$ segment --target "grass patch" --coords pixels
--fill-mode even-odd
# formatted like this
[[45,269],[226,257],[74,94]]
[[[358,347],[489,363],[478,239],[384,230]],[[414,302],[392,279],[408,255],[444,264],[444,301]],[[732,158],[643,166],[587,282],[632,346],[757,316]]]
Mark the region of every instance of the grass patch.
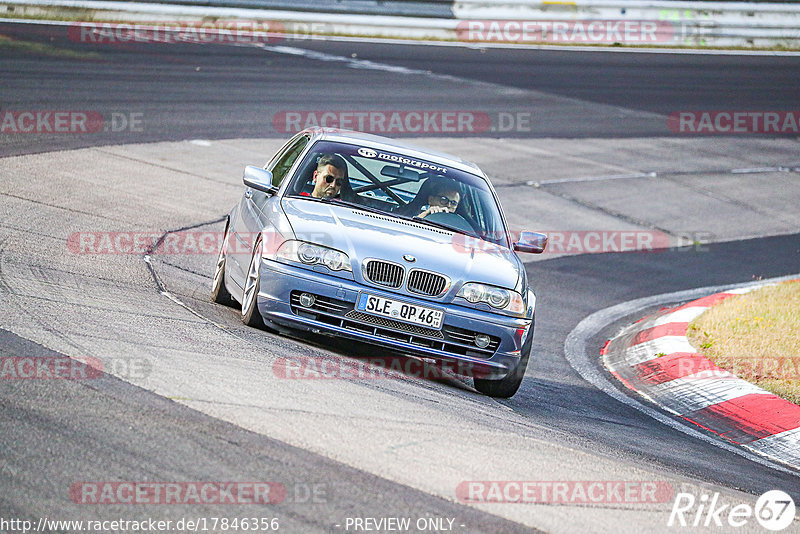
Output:
[[14,50],[37,55],[42,55],[52,57],[72,59],[91,59],[95,60],[104,58],[101,54],[89,51],[77,51],[69,49],[56,47],[56,46],[44,43],[32,41],[17,40],[5,35],[0,34],[0,53],[4,50]]
[[800,282],[787,282],[778,285],[765,287],[743,295],[732,296],[709,309],[690,324],[687,334],[692,344],[717,365],[758,386],[796,404],[800,404]]

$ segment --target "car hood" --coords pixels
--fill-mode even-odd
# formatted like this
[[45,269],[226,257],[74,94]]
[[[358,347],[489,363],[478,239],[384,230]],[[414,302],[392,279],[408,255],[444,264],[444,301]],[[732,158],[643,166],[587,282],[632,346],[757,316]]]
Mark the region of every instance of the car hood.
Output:
[[[412,267],[441,273],[449,277],[455,288],[470,280],[512,289],[518,288],[522,266],[518,257],[506,248],[439,228],[390,216],[322,202],[286,197],[282,202],[282,207],[298,239],[312,242],[338,249],[348,254],[357,280],[361,280],[360,267],[364,259],[371,258],[382,259]],[[404,260],[403,255],[412,255],[416,260],[412,263]]]

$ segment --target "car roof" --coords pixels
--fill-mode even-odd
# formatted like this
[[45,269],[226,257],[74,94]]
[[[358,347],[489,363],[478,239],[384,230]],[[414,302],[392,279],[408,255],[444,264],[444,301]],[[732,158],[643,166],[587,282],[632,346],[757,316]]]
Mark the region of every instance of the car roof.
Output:
[[488,179],[483,171],[475,164],[446,153],[426,149],[412,144],[381,136],[354,131],[331,128],[317,128],[304,129],[304,133],[308,133],[320,140],[344,142],[363,146],[375,149],[381,149],[389,151],[395,151],[399,149],[406,155],[417,157],[477,175]]

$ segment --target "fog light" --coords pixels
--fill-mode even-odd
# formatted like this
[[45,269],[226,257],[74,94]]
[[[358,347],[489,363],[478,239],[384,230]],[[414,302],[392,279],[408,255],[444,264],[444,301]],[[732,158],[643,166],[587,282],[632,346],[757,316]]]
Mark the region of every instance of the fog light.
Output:
[[484,334],[477,334],[474,339],[475,345],[479,348],[483,349],[489,346],[491,341],[489,336]]
[[307,293],[302,293],[299,298],[299,302],[301,306],[308,308],[314,305],[316,299],[314,295]]

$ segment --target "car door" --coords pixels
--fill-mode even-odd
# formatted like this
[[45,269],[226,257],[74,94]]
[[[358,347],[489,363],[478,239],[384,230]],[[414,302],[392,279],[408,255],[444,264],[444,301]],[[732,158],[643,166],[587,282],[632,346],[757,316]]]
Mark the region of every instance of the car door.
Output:
[[[233,259],[231,273],[238,286],[243,287],[244,281],[249,264],[256,237],[268,223],[264,211],[265,204],[273,196],[266,193],[247,187],[237,209],[238,216],[231,223],[231,239],[236,241],[230,247],[232,253],[228,256]],[[273,175],[272,185],[279,187],[307,145],[310,139],[307,135],[299,135],[288,142],[267,165],[266,169],[271,171]]]

